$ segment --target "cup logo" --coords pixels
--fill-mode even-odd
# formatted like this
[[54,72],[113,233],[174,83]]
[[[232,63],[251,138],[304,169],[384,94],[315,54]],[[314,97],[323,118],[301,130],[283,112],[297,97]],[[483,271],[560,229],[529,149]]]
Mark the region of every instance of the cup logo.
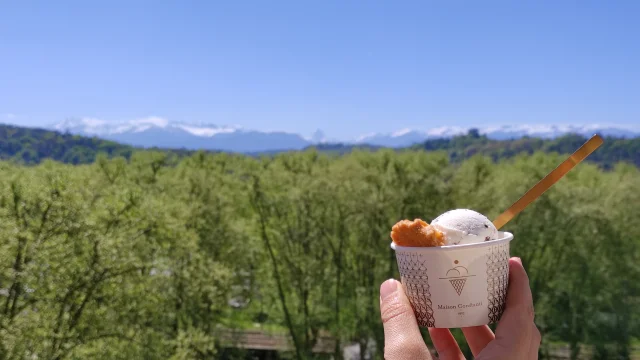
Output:
[[468,278],[476,275],[470,274],[467,268],[461,265],[458,265],[459,261],[455,260],[454,262],[455,266],[447,271],[444,278],[439,278],[443,280],[448,280],[456,293],[460,296],[463,290],[465,285]]

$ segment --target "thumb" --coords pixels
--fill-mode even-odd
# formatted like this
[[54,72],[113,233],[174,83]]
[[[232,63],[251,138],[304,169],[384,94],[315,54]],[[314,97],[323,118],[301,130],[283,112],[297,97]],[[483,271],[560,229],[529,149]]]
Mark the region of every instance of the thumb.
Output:
[[537,347],[540,343],[540,334],[534,323],[534,310],[531,290],[529,284],[529,279],[523,266],[520,259],[516,258],[512,258],[509,262],[509,269],[510,277],[505,309],[503,314],[496,329],[496,333],[495,346],[506,348],[519,349],[523,354],[529,350],[537,354]]
[[512,335],[511,330],[520,328],[523,324],[533,323],[534,319],[534,311],[532,295],[529,283],[529,279],[523,266],[519,258],[512,258],[509,262],[509,277],[510,277],[506,300],[505,309],[496,331],[504,330],[505,334]]
[[391,279],[386,281],[381,285],[380,292],[380,309],[384,330],[385,340],[384,359],[389,360],[420,359],[431,359],[430,354],[424,342],[421,334],[411,305],[404,291],[402,284],[395,280]]

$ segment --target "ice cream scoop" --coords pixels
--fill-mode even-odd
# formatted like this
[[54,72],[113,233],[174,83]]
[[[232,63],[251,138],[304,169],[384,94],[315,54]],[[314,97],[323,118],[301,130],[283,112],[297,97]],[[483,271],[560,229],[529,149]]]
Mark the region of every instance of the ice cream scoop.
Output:
[[457,209],[448,211],[439,216],[430,224],[420,219],[415,219],[414,221],[402,220],[394,225],[391,232],[391,236],[395,244],[402,246],[427,247],[478,243],[491,240],[496,238],[498,234],[497,229],[487,217],[475,211],[467,209]]
[[444,241],[445,245],[456,245],[477,243],[496,239],[498,232],[496,228],[490,220],[485,216],[475,211],[468,209],[455,209],[444,213],[432,221],[431,226],[444,235]]

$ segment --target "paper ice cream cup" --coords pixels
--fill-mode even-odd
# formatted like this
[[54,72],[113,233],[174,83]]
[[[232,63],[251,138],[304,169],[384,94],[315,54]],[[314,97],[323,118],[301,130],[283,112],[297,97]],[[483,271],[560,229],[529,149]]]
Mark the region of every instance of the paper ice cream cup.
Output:
[[506,232],[498,232],[498,239],[480,243],[461,245],[434,247],[404,247],[390,244],[395,251],[402,284],[414,310],[419,325],[423,327],[446,328],[455,328],[484,325],[498,322],[504,310],[509,278],[509,267],[508,263],[510,256],[509,247],[513,234]]

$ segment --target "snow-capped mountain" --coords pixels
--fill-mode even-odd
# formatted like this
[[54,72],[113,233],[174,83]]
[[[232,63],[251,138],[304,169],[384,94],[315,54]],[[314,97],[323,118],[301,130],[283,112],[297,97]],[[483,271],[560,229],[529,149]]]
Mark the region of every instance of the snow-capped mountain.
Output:
[[296,134],[279,131],[267,132],[248,130],[235,126],[221,126],[204,123],[193,123],[171,122],[159,117],[150,117],[124,122],[110,122],[90,118],[72,119],[66,120],[50,127],[58,131],[90,136],[94,136],[136,146],[147,147],[178,148],[216,150],[246,153],[280,150],[299,150],[309,146],[311,142]]
[[388,147],[404,147],[408,146],[431,139],[438,138],[447,138],[467,133],[468,129],[459,127],[439,127],[424,131],[405,129],[389,134],[383,134],[371,133],[357,138],[355,142],[359,144],[365,144]]
[[[605,136],[612,136],[622,138],[631,138],[640,136],[640,130],[620,127],[595,125],[586,125],[582,126],[568,125],[564,126],[560,125],[505,125],[503,126],[483,127],[477,128],[480,134],[486,135],[489,139],[500,140],[517,139],[527,136],[551,139],[568,134],[577,134],[588,137],[596,133]],[[422,131],[418,130],[405,129],[394,133],[384,134],[369,134],[356,139],[356,143],[390,147],[402,147],[425,141],[430,139],[445,138],[449,138],[454,136],[468,133],[470,128],[451,126],[449,127],[440,127]]]
[[[393,148],[410,146],[430,139],[447,138],[468,133],[469,127],[443,126],[425,130],[405,129],[389,134],[373,133],[364,135],[352,140],[328,138],[322,130],[317,130],[309,137],[281,131],[268,132],[249,130],[236,126],[222,126],[205,123],[194,123],[172,122],[160,117],[148,117],[124,122],[109,122],[91,118],[71,119],[51,126],[51,128],[63,132],[99,137],[136,146],[216,150],[246,153],[285,150],[299,150],[315,144],[328,143],[363,144]],[[525,136],[547,138],[553,138],[571,133],[587,136],[597,133],[602,135],[628,138],[640,136],[640,130],[614,126],[590,125],[505,125],[478,128],[479,133],[496,140],[515,139]]]
[[321,143],[325,143],[329,142],[329,141],[325,134],[322,130],[318,129],[317,129],[308,140],[313,143],[319,144]]
[[640,136],[640,130],[628,128],[604,125],[590,124],[587,125],[510,125],[491,127],[480,129],[480,133],[485,134],[490,138],[499,140],[508,139],[514,139],[526,136],[532,137],[549,138],[553,138],[568,134],[577,134],[585,136],[590,136],[596,133],[605,136],[609,136],[625,138],[631,138]]

